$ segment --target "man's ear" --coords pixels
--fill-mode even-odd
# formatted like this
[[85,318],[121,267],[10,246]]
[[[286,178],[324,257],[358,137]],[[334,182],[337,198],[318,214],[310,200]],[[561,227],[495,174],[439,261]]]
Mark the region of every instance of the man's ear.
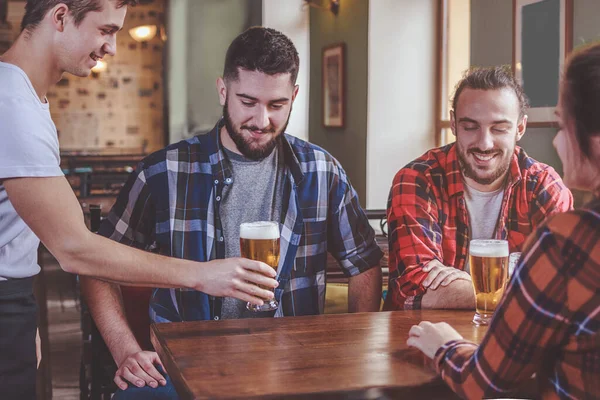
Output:
[[225,106],[227,97],[227,87],[222,77],[217,78],[216,86],[219,97],[219,101],[221,106]]
[[53,26],[57,31],[62,32],[64,31],[67,20],[69,16],[69,7],[61,2],[53,8],[48,14],[48,16],[51,20]]
[[450,127],[453,134],[456,138],[457,133],[456,132],[456,127],[455,112],[454,110],[450,110],[450,119],[451,125]]
[[528,116],[526,115],[524,115],[521,121],[518,123],[517,128],[517,135],[516,140],[519,141],[525,133],[527,124]]

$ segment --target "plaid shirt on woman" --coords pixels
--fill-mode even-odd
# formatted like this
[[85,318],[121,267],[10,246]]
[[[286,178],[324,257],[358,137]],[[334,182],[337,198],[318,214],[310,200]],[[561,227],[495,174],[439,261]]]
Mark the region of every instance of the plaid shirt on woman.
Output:
[[487,334],[479,347],[471,342],[461,340],[448,342],[438,350],[435,356],[435,363],[438,371],[449,386],[462,397],[477,399],[500,396],[530,379],[535,372],[542,398],[579,399],[600,399],[600,201],[596,201],[580,210],[554,216],[529,239],[504,296],[490,324]]
[[[389,292],[384,306],[385,310],[420,308],[422,295],[426,292],[422,284],[428,274],[422,271],[423,266],[435,259],[446,265],[465,270],[468,255],[469,233],[469,218],[463,191],[464,187],[455,144],[451,144],[428,152],[399,171],[394,179],[388,203],[389,245],[389,261],[390,275]],[[572,209],[572,196],[554,169],[531,158],[517,146],[510,167],[494,238],[508,240],[511,253],[519,250],[530,233],[550,215]]]
[[[379,265],[382,253],[374,239],[375,235],[358,201],[357,195],[340,164],[328,153],[316,146],[288,135],[283,135],[283,156],[285,164],[285,178],[280,225],[281,235],[281,254],[278,275],[279,286],[274,295],[281,305],[274,316],[314,315],[324,311],[327,255],[328,251],[338,260],[347,276],[354,276]],[[202,262],[225,257],[225,246],[219,208],[224,186],[236,184],[230,164],[220,142],[221,119],[211,132],[172,145],[149,156],[140,163],[122,190],[115,205],[100,230],[101,234],[121,243],[169,256]],[[220,319],[222,301],[200,292],[171,289],[155,289],[150,304],[150,317],[157,322],[181,321],[183,313],[186,320]]]

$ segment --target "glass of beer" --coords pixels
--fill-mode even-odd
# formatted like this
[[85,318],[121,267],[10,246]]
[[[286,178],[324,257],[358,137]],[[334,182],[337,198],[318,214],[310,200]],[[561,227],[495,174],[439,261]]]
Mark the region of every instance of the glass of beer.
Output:
[[470,241],[469,256],[470,270],[476,298],[476,313],[473,319],[474,325],[488,325],[496,308],[502,297],[506,285],[508,273],[509,248],[507,240],[474,240]]
[[[240,241],[241,257],[262,262],[277,270],[279,264],[280,254],[280,238],[279,225],[277,222],[265,221],[260,222],[242,223],[240,227]],[[247,309],[256,312],[277,310],[278,305],[277,300],[273,299],[266,301],[261,306],[247,303]],[[262,288],[268,290],[274,290],[271,288],[265,287],[258,285]]]

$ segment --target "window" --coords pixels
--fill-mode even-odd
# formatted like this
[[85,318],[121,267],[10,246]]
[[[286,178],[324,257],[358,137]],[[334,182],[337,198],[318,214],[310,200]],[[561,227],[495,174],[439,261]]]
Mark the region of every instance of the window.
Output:
[[438,17],[438,60],[436,126],[436,142],[438,146],[442,146],[454,142],[454,137],[450,128],[450,101],[456,84],[460,79],[464,71],[470,67],[470,30],[471,26],[470,19],[471,14],[470,5],[470,0],[439,0],[438,8],[439,12]]

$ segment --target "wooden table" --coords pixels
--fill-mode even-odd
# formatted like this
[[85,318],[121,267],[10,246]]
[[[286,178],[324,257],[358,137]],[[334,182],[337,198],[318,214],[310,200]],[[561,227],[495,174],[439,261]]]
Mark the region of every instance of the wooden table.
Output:
[[436,375],[431,362],[417,350],[406,346],[409,328],[422,320],[450,322],[466,339],[481,342],[487,328],[471,325],[473,311],[424,310],[372,313],[328,315],[302,317],[188,322],[151,325],[151,341],[159,354],[182,399],[215,398],[277,398],[281,397],[340,398],[360,399],[375,398],[455,398],[453,394]]

